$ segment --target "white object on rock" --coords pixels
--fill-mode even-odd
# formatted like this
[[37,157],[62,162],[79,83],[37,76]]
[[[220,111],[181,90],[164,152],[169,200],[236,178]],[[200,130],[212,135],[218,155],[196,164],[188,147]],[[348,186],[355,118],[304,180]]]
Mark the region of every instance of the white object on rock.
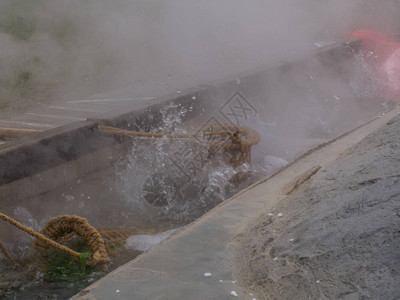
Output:
[[284,215],[282,213],[278,213],[277,217],[282,217]]
[[236,291],[231,291],[230,295],[236,297],[238,297],[238,295]]
[[211,277],[212,275],[212,273],[207,273],[209,272],[205,273],[204,272],[204,277],[207,278]]
[[67,201],[72,201],[76,198],[72,195],[66,195],[64,196],[66,200]]
[[294,240],[292,237],[290,240],[289,238],[289,242],[293,242]]

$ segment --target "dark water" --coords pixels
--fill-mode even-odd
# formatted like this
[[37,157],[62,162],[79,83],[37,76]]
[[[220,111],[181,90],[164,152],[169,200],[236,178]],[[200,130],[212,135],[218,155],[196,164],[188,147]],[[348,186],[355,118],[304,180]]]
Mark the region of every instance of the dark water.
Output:
[[[83,279],[72,282],[57,281],[52,282],[44,278],[44,274],[36,272],[32,269],[31,270],[27,269],[23,271],[17,272],[10,270],[9,274],[14,277],[14,287],[10,287],[7,291],[1,291],[0,299],[9,300],[28,300],[37,299],[56,300],[68,299],[78,293],[83,289],[95,281],[99,279],[115,269],[133,259],[139,255],[142,251],[129,250],[113,258],[109,270],[106,272],[93,271],[88,273]],[[7,269],[2,272],[7,272]]]

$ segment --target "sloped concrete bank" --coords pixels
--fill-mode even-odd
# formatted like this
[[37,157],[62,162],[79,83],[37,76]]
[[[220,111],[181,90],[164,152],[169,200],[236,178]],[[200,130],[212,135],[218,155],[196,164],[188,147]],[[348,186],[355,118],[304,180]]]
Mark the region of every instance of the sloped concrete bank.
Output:
[[[381,212],[381,207],[396,201],[396,191],[385,188],[385,180],[391,180],[394,187],[397,180],[394,161],[384,161],[389,155],[395,155],[399,142],[393,138],[400,127],[400,122],[394,122],[387,127],[386,123],[400,113],[400,107],[390,112],[343,136],[310,151],[280,171],[252,186],[219,206],[198,220],[129,263],[122,266],[82,291],[71,299],[230,299],[233,291],[242,299],[262,298],[286,299],[313,298],[336,298],[334,281],[330,286],[332,270],[320,264],[320,272],[313,275],[304,266],[320,254],[314,246],[319,243],[325,247],[328,258],[332,256],[331,266],[346,277],[350,286],[354,287],[354,270],[346,275],[346,261],[342,261],[343,271],[335,261],[341,257],[334,256],[348,243],[353,246],[345,259],[355,254],[360,233],[366,244],[360,248],[360,253],[382,248],[395,250],[396,232],[379,231],[386,224],[398,224],[398,211],[391,211],[392,207]],[[324,194],[341,195],[340,191],[330,190],[327,184],[336,180],[339,188],[355,197],[363,187],[369,188],[365,195],[374,194],[374,185],[379,184],[386,195],[375,199],[390,200],[375,205],[374,199],[361,205],[358,201],[352,204],[344,200],[340,205],[328,201],[323,206]],[[305,192],[312,187],[317,179],[323,181],[319,197],[310,198]],[[371,272],[371,278],[382,276],[395,276],[389,272],[399,270],[394,267]],[[307,221],[311,214],[317,215],[319,209],[325,224],[319,225]],[[364,161],[363,154],[367,152],[375,144],[376,160]],[[305,243],[307,236],[310,240],[309,247],[301,257],[293,252]],[[369,247],[367,242],[374,243],[371,238],[389,236],[384,244]],[[364,210],[374,221],[357,223],[357,216]],[[354,261],[367,271],[370,266],[367,257],[360,256],[364,261]],[[392,134],[382,143],[371,143],[389,130]],[[290,199],[304,195],[305,205],[290,203]],[[308,278],[290,282],[291,271],[294,278],[300,274],[302,269]],[[334,215],[339,221],[331,225],[337,219],[324,217],[329,214],[329,209],[337,209],[339,213]],[[263,279],[277,285],[274,290],[269,290]],[[325,233],[316,239],[313,231],[306,235],[307,229]],[[367,166],[381,171],[376,174],[365,172]],[[276,240],[278,249],[268,253],[267,247],[273,247]],[[303,260],[303,265],[292,263],[302,257],[309,257]],[[298,188],[289,196],[285,195],[293,186]],[[348,223],[350,214],[354,214],[353,225]],[[390,260],[396,260],[394,252],[386,257]],[[317,287],[311,289],[301,288],[312,284]],[[367,213],[375,209],[380,211],[375,215]],[[203,273],[211,273],[211,277],[205,277]],[[358,166],[353,173],[351,165]],[[347,293],[348,298],[357,294]],[[317,170],[315,176],[310,170]],[[274,272],[274,278],[267,277]],[[385,168],[389,164],[393,170]],[[302,215],[304,220],[297,219]],[[363,293],[371,292],[365,289]]]
[[[266,299],[400,299],[400,291],[398,284],[400,280],[400,156],[400,118],[398,117],[388,124],[349,149],[345,155],[328,168],[321,170],[293,194],[281,201],[269,211],[262,214],[238,239],[237,258],[239,262],[237,273],[239,280]],[[277,213],[281,213],[282,217],[278,218]]]

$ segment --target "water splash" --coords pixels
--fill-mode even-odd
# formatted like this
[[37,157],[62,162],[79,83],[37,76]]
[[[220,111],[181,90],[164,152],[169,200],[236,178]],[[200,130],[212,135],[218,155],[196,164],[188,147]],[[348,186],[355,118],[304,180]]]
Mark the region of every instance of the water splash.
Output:
[[[235,168],[228,164],[226,158],[223,153],[210,154],[207,146],[200,143],[194,138],[181,139],[155,138],[132,139],[132,146],[127,156],[120,162],[116,168],[122,198],[132,207],[132,211],[140,211],[142,215],[147,215],[155,222],[162,220],[175,221],[179,223],[186,223],[194,220],[240,190],[244,186],[237,181],[244,181],[248,182],[248,178],[242,174],[250,175],[252,168],[249,164],[244,164]],[[160,110],[162,117],[162,124],[153,130],[153,132],[180,133],[196,132],[196,128],[184,128],[182,119],[190,110],[179,105],[170,105]]]

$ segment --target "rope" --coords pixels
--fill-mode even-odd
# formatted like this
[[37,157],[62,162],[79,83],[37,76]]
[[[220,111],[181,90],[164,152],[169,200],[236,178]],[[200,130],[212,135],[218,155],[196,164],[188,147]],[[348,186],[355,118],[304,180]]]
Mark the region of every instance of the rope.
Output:
[[11,262],[15,264],[15,262],[11,255],[10,254],[2,243],[0,239],[0,248],[4,254]]
[[[246,150],[253,145],[257,144],[260,140],[260,135],[256,131],[246,127],[242,126],[237,126],[230,124],[224,124],[220,125],[211,125],[207,128],[212,132],[203,132],[203,136],[229,135],[232,143],[228,143],[225,141],[208,141],[212,147],[219,147],[231,149],[239,149]],[[153,133],[133,131],[104,125],[98,125],[99,129],[101,132],[124,136],[139,137],[164,138],[164,137],[171,138],[193,138],[197,136],[188,134],[175,134]],[[243,140],[241,136],[247,137]],[[222,127],[225,130],[221,130]]]
[[240,130],[239,130],[235,132],[234,132],[227,130],[220,130],[222,131],[212,132],[206,132],[202,134],[206,136],[221,135],[226,135],[233,136],[235,133],[236,135],[240,133],[240,134],[244,133]]
[[[72,233],[79,235],[89,246],[92,252],[92,254],[87,258],[86,264],[94,267],[107,268],[110,259],[105,248],[104,241],[99,232],[92,226],[88,223],[87,219],[77,216],[62,215],[51,219],[49,221],[41,231],[43,235],[53,240],[60,238]],[[36,239],[34,242],[34,247],[38,249],[44,249],[48,247],[48,244]]]
[[[65,252],[74,257],[81,258],[81,254],[69,248],[54,241],[55,240],[73,232],[76,234],[81,236],[88,244],[93,253],[87,259],[86,264],[90,266],[98,266],[105,269],[110,261],[110,259],[106,251],[102,237],[95,228],[90,225],[86,219],[76,216],[60,216],[51,219],[39,233],[30,228],[25,226],[9,217],[1,213],[0,214],[0,218],[9,223],[35,237],[34,247],[40,250],[44,250],[51,246]],[[0,241],[0,246],[2,250],[10,260],[13,260]]]
[[42,132],[42,130],[35,129],[17,128],[0,127],[0,138],[12,138],[23,137],[21,136],[36,134]]
[[37,239],[41,240],[49,245],[50,245],[58,249],[78,258],[80,258],[80,253],[77,252],[72,250],[65,246],[61,245],[54,241],[50,239],[44,235],[40,233],[35,232],[34,230],[30,228],[25,226],[9,217],[1,213],[0,214],[0,218],[12,225],[24,231],[33,236]]
[[[242,126],[238,126],[231,124],[222,124],[222,126],[226,130],[218,131],[216,130],[221,128],[221,125],[210,125],[209,129],[211,132],[204,133],[204,135],[209,135],[209,136],[226,134],[230,135],[231,143],[227,143],[226,141],[210,141],[210,146],[214,148],[223,148],[229,150],[240,149],[243,153],[249,150],[251,146],[258,144],[260,140],[260,136],[259,133],[252,129]],[[245,137],[245,139],[242,138]]]
[[129,136],[138,137],[142,137],[161,138],[165,137],[172,138],[191,138],[192,136],[193,135],[183,134],[174,134],[154,133],[142,132],[127,130],[109,126],[102,125],[98,125],[99,129],[101,132],[110,133],[117,135]]

